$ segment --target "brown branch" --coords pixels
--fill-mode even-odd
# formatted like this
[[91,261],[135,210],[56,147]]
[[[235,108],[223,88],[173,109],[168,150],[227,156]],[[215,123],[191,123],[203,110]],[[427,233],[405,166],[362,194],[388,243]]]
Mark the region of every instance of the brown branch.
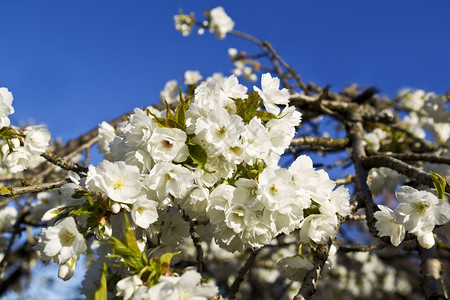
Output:
[[[432,163],[445,164],[450,164],[450,157],[444,156],[440,156],[433,154],[411,153],[390,153],[389,156],[392,157],[405,161],[424,161]],[[382,153],[377,153],[377,155],[385,155]]]
[[366,215],[364,214],[359,214],[355,215],[349,215],[344,218],[345,221],[359,221],[366,220]]
[[[370,168],[387,167],[396,171],[401,174],[405,175],[425,185],[432,187],[434,187],[432,178],[429,174],[398,159],[392,157],[386,156],[371,156],[369,157],[361,157],[360,159],[365,167]],[[450,194],[450,187],[448,183],[444,190]]]
[[198,273],[203,274],[203,267],[204,263],[203,258],[203,249],[201,245],[201,240],[199,235],[195,230],[194,226],[191,222],[190,227],[190,235],[196,249],[196,253],[197,271]]
[[63,159],[55,154],[49,152],[45,152],[40,155],[43,157],[48,161],[60,167],[65,170],[68,170],[76,172],[76,173],[87,172],[87,168]]
[[[309,95],[309,92],[307,86],[303,83],[299,74],[293,70],[293,68],[282,59],[275,50],[269,42],[263,42],[264,47],[266,47],[277,61],[285,68],[287,69],[292,76],[294,76],[298,84],[306,95]],[[289,89],[289,85],[287,85],[287,79],[285,84]]]
[[[321,111],[320,107],[317,106],[317,96],[310,96],[298,93],[291,93],[290,100],[290,105],[301,106],[305,106],[310,109],[317,111]],[[342,101],[336,101],[324,99],[320,102],[323,106],[336,112],[344,112],[344,113],[348,112],[349,107],[349,103]]]
[[339,247],[339,251],[341,251],[345,253],[354,252],[368,252],[370,251],[382,249],[386,247],[388,245],[373,245],[369,246],[355,245],[346,245],[348,246],[343,246]]
[[328,244],[322,245],[318,245],[314,255],[313,262],[314,268],[307,273],[303,281],[300,289],[296,296],[292,299],[297,300],[301,300],[310,299],[314,296],[324,265],[328,258],[330,247],[333,239],[329,239]]
[[333,149],[345,149],[349,144],[349,138],[337,138],[319,137],[305,136],[301,136],[303,137],[294,138],[291,142],[291,146],[297,146],[306,145],[323,147]]
[[[68,182],[65,178],[64,180],[54,181],[56,182],[45,183],[34,185],[22,187],[4,187],[0,188],[0,195],[6,197],[13,197],[19,195],[31,193],[41,192],[46,190],[58,188]],[[4,206],[5,205],[10,201],[9,199],[5,199],[0,202],[0,207]]]
[[237,292],[238,292],[240,285],[243,281],[247,272],[248,272],[253,265],[257,255],[261,248],[250,252],[249,256],[243,267],[239,270],[236,278],[231,286],[229,290],[229,299],[233,300],[233,298],[234,300]]
[[[71,153],[76,149],[90,142],[90,141],[98,136],[98,127],[97,127],[82,135],[77,138],[70,140],[66,143],[66,146],[58,150],[55,154],[61,157],[65,157]],[[121,122],[125,121],[131,113],[129,112],[128,112],[108,122],[108,123],[114,127],[120,123]]]
[[338,185],[344,185],[352,183],[354,180],[354,176],[353,176],[349,174],[349,175],[346,176],[346,177],[338,179],[334,179],[335,183]]
[[371,191],[367,183],[368,172],[365,168],[362,162],[366,157],[364,135],[363,122],[361,114],[360,114],[358,105],[352,105],[350,116],[350,120],[353,120],[349,129],[352,145],[352,159],[354,163],[356,176],[355,175],[356,193],[359,205],[363,205],[365,209],[368,227],[373,236],[377,236],[377,231],[375,227],[376,220],[373,213],[378,210],[378,209],[374,203]]
[[437,254],[436,245],[429,249],[424,249],[419,244],[419,251],[422,261],[421,265],[422,283],[421,285],[425,293],[426,299],[440,300],[441,299],[448,299],[446,296],[441,276],[442,268],[441,262],[438,258]]

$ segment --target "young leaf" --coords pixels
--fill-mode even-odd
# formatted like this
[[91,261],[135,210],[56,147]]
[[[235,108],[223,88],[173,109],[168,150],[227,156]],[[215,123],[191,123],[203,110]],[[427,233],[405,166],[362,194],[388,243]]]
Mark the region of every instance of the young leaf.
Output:
[[444,177],[435,172],[431,171],[429,171],[430,174],[432,178],[434,186],[435,186],[437,193],[439,199],[445,199],[445,188],[447,184],[447,179]]
[[107,273],[107,267],[106,263],[103,263],[103,269],[100,282],[100,286],[97,289],[93,295],[91,299],[94,300],[107,300],[107,279],[106,281]]
[[126,226],[125,237],[125,242],[128,247],[134,254],[139,255],[141,254],[141,252],[138,246],[136,238],[133,230],[129,222],[128,218],[126,214],[124,214],[125,222]]
[[189,155],[194,162],[198,164],[201,169],[204,169],[207,162],[207,154],[205,150],[199,145],[195,144],[191,145],[188,145],[189,153]]

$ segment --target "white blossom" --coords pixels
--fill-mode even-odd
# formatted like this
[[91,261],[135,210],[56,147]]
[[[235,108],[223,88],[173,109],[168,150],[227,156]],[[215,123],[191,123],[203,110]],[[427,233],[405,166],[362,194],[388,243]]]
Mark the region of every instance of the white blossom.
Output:
[[214,296],[218,293],[218,287],[213,285],[199,284],[201,280],[201,275],[197,272],[193,270],[187,270],[181,277],[167,276],[161,276],[158,283],[150,288],[149,293],[151,299],[159,299],[163,300],[178,299],[185,299],[206,300]]
[[10,230],[15,223],[18,215],[17,209],[11,206],[8,206],[1,209],[0,210],[0,233],[3,232]]
[[289,91],[285,88],[279,90],[280,81],[278,77],[272,77],[270,73],[266,73],[262,75],[261,82],[261,89],[253,85],[253,89],[258,92],[259,95],[263,101],[265,107],[268,112],[278,115],[281,109],[275,104],[287,105],[289,101]]
[[52,260],[60,265],[70,258],[73,258],[75,261],[78,260],[79,256],[86,251],[86,245],[84,237],[78,230],[75,221],[73,217],[68,217],[59,221],[53,226],[42,229],[41,233],[38,238],[38,243],[35,247],[36,250],[40,251],[42,260]]
[[133,297],[138,288],[143,285],[143,283],[141,279],[136,275],[124,278],[117,282],[116,286],[117,292],[116,296],[123,297],[123,300],[126,300],[133,299]]
[[106,122],[102,122],[99,126],[98,132],[99,132],[98,136],[98,140],[97,147],[99,151],[100,152],[104,154],[110,152],[110,143],[114,141],[115,135],[115,130],[113,126]]
[[6,88],[1,86],[0,91],[0,128],[10,125],[10,121],[8,117],[8,115],[14,113],[14,108],[12,107],[13,97],[12,93]]
[[300,241],[306,244],[312,241],[318,244],[325,244],[329,241],[327,240],[336,233],[337,223],[337,219],[336,215],[316,214],[311,214],[303,220],[300,226],[301,227],[300,234]]
[[151,146],[150,154],[155,162],[170,162],[173,160],[177,162],[181,162],[185,160],[188,156],[188,146],[185,144],[187,137],[186,133],[180,129],[176,128],[156,127],[153,133],[149,140],[149,143]]
[[141,197],[133,204],[131,212],[132,218],[136,225],[142,228],[146,229],[153,223],[158,219],[158,211],[157,213],[158,202],[150,200],[145,197]]
[[91,165],[87,174],[86,185],[89,190],[100,193],[104,197],[108,197],[117,202],[131,204],[136,201],[135,197],[139,194],[142,188],[142,184],[140,180],[140,176],[139,169],[135,166],[128,165],[121,161],[112,163],[106,160],[100,163],[99,163],[97,167]]
[[302,282],[307,272],[311,270],[314,266],[309,260],[304,257],[299,255],[288,257],[281,260],[277,263],[277,267],[280,271],[283,276],[292,280]]
[[187,85],[194,85],[201,81],[203,77],[201,75],[199,72],[200,71],[186,70],[184,76],[184,83]]
[[177,198],[183,198],[186,194],[189,188],[193,186],[193,176],[191,172],[186,168],[180,165],[176,165],[171,163],[162,162],[155,165],[148,176],[146,183],[146,186],[150,189],[155,191],[159,201],[165,201],[168,196],[171,195]]
[[397,190],[395,194],[400,203],[395,209],[394,212],[395,219],[397,223],[404,224],[406,230],[412,233],[421,230],[424,226],[433,225],[442,225],[446,223],[450,220],[450,204],[446,201],[439,199],[431,193],[426,191],[420,191],[408,186],[402,186]]
[[366,147],[371,151],[376,152],[380,149],[381,141],[387,137],[387,133],[381,129],[380,128],[376,128],[373,132],[366,134],[365,135]]
[[26,135],[25,139],[24,144],[27,150],[32,154],[40,154],[44,152],[48,146],[51,138],[49,131],[42,124],[37,126],[30,126],[25,128],[24,131]]
[[374,217],[378,220],[376,221],[375,226],[378,231],[378,235],[382,237],[383,236],[389,236],[391,242],[394,246],[398,246],[403,240],[405,236],[405,229],[403,225],[395,222],[393,211],[389,207],[381,205],[377,205],[380,210],[374,213]]
[[20,146],[13,141],[17,139],[11,139],[11,144],[15,145],[11,153],[7,144],[3,145],[2,149],[3,153],[3,159],[6,166],[11,173],[16,173],[20,172],[24,170],[28,167],[30,160],[30,153],[24,146]]
[[179,94],[178,84],[176,80],[170,80],[165,84],[164,88],[160,93],[160,99],[164,104],[164,101],[168,103],[169,105],[172,104],[178,103],[179,99],[178,92]]
[[209,25],[210,31],[214,33],[217,37],[221,39],[225,38],[226,34],[231,31],[232,31],[234,27],[234,23],[232,19],[228,16],[223,8],[223,7],[220,6],[215,8],[210,11],[211,20]]

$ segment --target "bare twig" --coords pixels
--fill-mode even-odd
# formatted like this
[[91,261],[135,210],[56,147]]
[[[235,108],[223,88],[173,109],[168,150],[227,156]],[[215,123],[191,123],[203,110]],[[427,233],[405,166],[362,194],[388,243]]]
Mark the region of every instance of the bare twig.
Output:
[[[34,185],[22,187],[4,187],[0,188],[0,192],[1,196],[8,197],[13,197],[19,195],[31,193],[41,192],[46,190],[58,188],[68,182],[68,181],[64,179],[65,180],[54,181],[56,182],[45,183]],[[6,199],[0,202],[0,207],[6,205],[9,201],[10,200]]]
[[[432,163],[445,164],[450,164],[450,157],[444,156],[439,156],[434,154],[412,153],[389,153],[388,156],[396,158],[400,160],[407,161],[424,161]],[[381,153],[377,153],[377,155],[386,155],[382,153]]]
[[235,299],[236,293],[238,292],[240,285],[244,279],[246,274],[250,269],[252,267],[257,255],[260,250],[261,249],[256,249],[258,250],[251,251],[248,258],[244,265],[239,271],[236,278],[231,286],[229,290],[229,299]]
[[48,161],[60,167],[65,170],[68,170],[73,171],[78,173],[82,172],[86,173],[87,172],[87,168],[63,159],[55,154],[49,152],[45,152],[40,155],[43,157]]
[[343,246],[339,247],[339,251],[346,252],[344,253],[353,252],[368,252],[385,248],[388,245],[373,245],[369,246],[355,245],[345,245],[347,246]]
[[306,145],[323,147],[331,149],[345,149],[349,144],[349,138],[337,138],[319,137],[305,136],[301,136],[303,137],[294,138],[291,142],[291,146],[295,146]]

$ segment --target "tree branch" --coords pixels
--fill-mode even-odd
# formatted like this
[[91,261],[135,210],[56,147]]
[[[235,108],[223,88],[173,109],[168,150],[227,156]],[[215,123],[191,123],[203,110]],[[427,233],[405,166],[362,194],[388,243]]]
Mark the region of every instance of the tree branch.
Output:
[[[382,155],[384,156],[381,156],[359,157],[365,167],[370,168],[387,167],[396,171],[401,174],[405,175],[425,185],[432,187],[434,187],[433,182],[431,175],[417,168],[405,163],[398,159],[391,157]],[[450,186],[447,184],[445,188],[446,192],[450,194]]]
[[238,292],[240,285],[243,281],[247,272],[249,271],[251,267],[252,267],[257,255],[261,248],[250,252],[249,256],[243,267],[238,272],[237,276],[229,290],[229,299],[231,300],[235,299],[236,293]]
[[297,146],[306,145],[323,147],[331,149],[345,149],[349,144],[350,139],[348,138],[337,138],[319,137],[305,136],[304,136],[292,139],[291,144],[291,146]]
[[442,266],[440,261],[437,256],[436,245],[429,249],[425,249],[418,245],[419,251],[422,261],[421,265],[422,283],[421,285],[425,293],[426,299],[435,300],[448,299],[445,293],[441,276]]

